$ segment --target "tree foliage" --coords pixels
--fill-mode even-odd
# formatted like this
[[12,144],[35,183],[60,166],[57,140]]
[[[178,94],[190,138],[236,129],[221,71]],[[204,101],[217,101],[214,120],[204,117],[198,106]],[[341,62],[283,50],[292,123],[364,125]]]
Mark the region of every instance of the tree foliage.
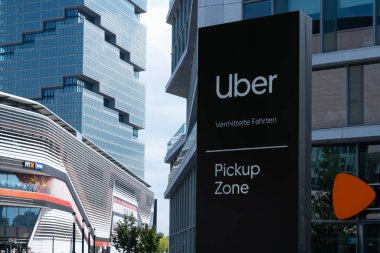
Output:
[[141,228],[140,229],[140,235],[139,246],[140,252],[149,253],[156,253],[158,248],[161,236],[161,234],[157,234],[155,229],[154,227],[150,228],[147,224],[143,224]]
[[112,242],[115,248],[120,251],[124,253],[125,252],[129,253],[132,252],[138,252],[138,245],[140,232],[140,228],[138,227],[136,219],[133,215],[129,216],[125,215],[123,218],[123,220],[118,222],[113,235],[111,235]]
[[169,240],[168,236],[161,235],[163,236],[160,239],[158,250],[159,253],[165,253],[163,252],[167,253],[168,251],[169,244]]
[[142,224],[142,227],[138,226],[136,218],[132,215],[125,215],[122,221],[119,221],[116,226],[114,232],[111,236],[112,243],[115,248],[119,251],[125,253],[154,253],[158,252],[158,248],[160,243],[160,240],[163,235],[158,233],[157,235],[155,227],[150,227],[146,224]]

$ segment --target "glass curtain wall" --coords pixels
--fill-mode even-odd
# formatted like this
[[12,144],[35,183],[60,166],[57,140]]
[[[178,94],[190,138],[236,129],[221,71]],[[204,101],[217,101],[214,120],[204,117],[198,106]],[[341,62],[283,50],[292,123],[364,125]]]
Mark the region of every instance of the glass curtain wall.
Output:
[[334,214],[332,206],[332,192],[333,183],[337,174],[342,172],[351,174],[357,176],[369,184],[380,197],[380,144],[355,143],[348,145],[322,146],[315,146],[312,150],[312,253],[365,253],[380,252],[380,202],[378,198],[364,211],[355,217],[345,220],[337,220]]
[[41,208],[20,207],[4,206],[0,206],[0,252],[27,252],[27,245],[36,222]]
[[312,242],[313,253],[341,253],[352,253],[356,252],[357,238],[357,227],[354,220],[338,221],[335,217],[332,205],[332,189],[335,177],[338,173],[342,172],[352,174],[356,174],[357,166],[357,149],[355,145],[349,145],[347,146],[329,146],[313,147],[312,152]]
[[[374,202],[360,215],[360,220],[362,224],[363,238],[362,243],[360,247],[361,252],[371,253],[380,252],[380,203],[379,198],[376,198]],[[377,195],[380,196],[380,144],[370,144],[366,145],[359,145],[359,174],[362,179],[371,185],[374,189]]]
[[244,5],[244,19],[249,19],[262,17],[271,15],[271,1],[269,0],[261,0],[257,1],[244,1],[246,2]]
[[356,1],[350,0],[322,0],[322,23],[321,27],[322,33],[322,52],[327,52],[372,46],[373,44],[373,0],[367,0]]
[[[328,52],[373,46],[376,41],[376,45],[380,43],[380,37],[378,34],[380,21],[378,17],[380,8],[378,3],[380,0],[362,0],[358,1],[352,0],[273,0],[251,1],[244,2],[244,19],[247,19],[270,15],[299,10],[309,15],[313,20],[313,53]],[[376,29],[373,28],[376,23]],[[374,17],[374,9],[376,14]]]

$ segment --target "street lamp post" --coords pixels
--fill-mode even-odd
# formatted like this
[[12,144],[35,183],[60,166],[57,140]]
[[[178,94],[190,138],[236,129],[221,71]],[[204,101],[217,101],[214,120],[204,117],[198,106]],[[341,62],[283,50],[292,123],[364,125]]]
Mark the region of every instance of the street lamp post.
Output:
[[91,251],[91,225],[88,225],[88,253],[92,252]]
[[96,251],[96,238],[95,227],[93,230],[93,237],[94,235],[93,242],[93,253],[97,252]]
[[85,225],[85,221],[83,217],[82,222],[82,251],[80,252],[84,253],[84,233],[85,233],[84,229]]
[[74,212],[72,213],[73,217],[73,235],[72,239],[73,238],[72,240],[73,244],[72,249],[72,253],[75,253],[75,228],[76,216],[75,218],[76,213]]

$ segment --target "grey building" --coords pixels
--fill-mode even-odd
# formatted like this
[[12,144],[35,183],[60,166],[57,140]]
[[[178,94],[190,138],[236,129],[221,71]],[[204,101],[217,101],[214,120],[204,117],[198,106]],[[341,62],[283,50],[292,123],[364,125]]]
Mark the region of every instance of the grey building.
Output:
[[138,132],[145,126],[145,86],[139,80],[139,73],[145,69],[146,61],[146,29],[139,19],[141,14],[146,11],[146,0],[107,0],[103,1],[85,0],[67,0],[63,1],[49,0],[30,1],[26,0],[1,0],[0,5],[0,91],[35,100],[43,104],[76,129],[81,134],[100,147],[116,160],[142,178],[144,177],[144,144],[138,140]]
[[170,0],[167,22],[172,25],[172,73],[166,87],[166,92],[187,99],[187,117],[186,128],[182,127],[169,142],[165,161],[171,165],[165,197],[170,200],[170,252],[195,252],[195,178],[196,173],[197,81],[197,28],[298,10],[310,15],[313,19],[312,124],[312,137],[313,145],[311,157],[312,215],[312,252],[356,252],[361,253],[376,252],[380,250],[380,203],[376,199],[367,209],[355,217],[338,221],[333,212],[331,201],[332,184],[336,174],[342,172],[353,174],[367,182],[378,192],[380,184],[380,103],[378,98],[380,94],[380,71],[379,0],[371,0],[350,1],[344,0],[318,0],[314,1],[286,0],[242,1],[238,0]]
[[154,195],[149,185],[85,137],[77,135],[77,131],[45,107],[35,101],[0,92],[0,252],[26,252],[27,248],[31,248],[32,252],[72,252],[73,226],[75,230],[75,251],[81,253],[82,231],[84,231],[84,247],[86,253],[89,244],[93,250],[95,237],[96,252],[117,252],[111,245],[111,234],[116,223],[126,214],[133,214],[140,224],[145,223],[152,226],[154,214]]

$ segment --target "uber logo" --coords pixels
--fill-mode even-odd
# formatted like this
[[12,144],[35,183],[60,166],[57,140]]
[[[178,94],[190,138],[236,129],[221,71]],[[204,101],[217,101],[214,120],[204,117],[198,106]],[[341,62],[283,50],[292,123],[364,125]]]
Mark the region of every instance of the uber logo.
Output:
[[[267,78],[263,76],[258,76],[254,78],[252,82],[245,78],[238,79],[238,74],[237,73],[233,74],[229,74],[228,92],[222,95],[221,91],[220,85],[221,87],[220,75],[216,76],[216,93],[219,98],[224,99],[234,97],[243,97],[247,95],[251,91],[256,95],[261,95],[267,93],[273,93],[273,85],[274,81],[278,76],[277,74],[271,75]],[[239,92],[239,86],[242,87],[240,90]]]

